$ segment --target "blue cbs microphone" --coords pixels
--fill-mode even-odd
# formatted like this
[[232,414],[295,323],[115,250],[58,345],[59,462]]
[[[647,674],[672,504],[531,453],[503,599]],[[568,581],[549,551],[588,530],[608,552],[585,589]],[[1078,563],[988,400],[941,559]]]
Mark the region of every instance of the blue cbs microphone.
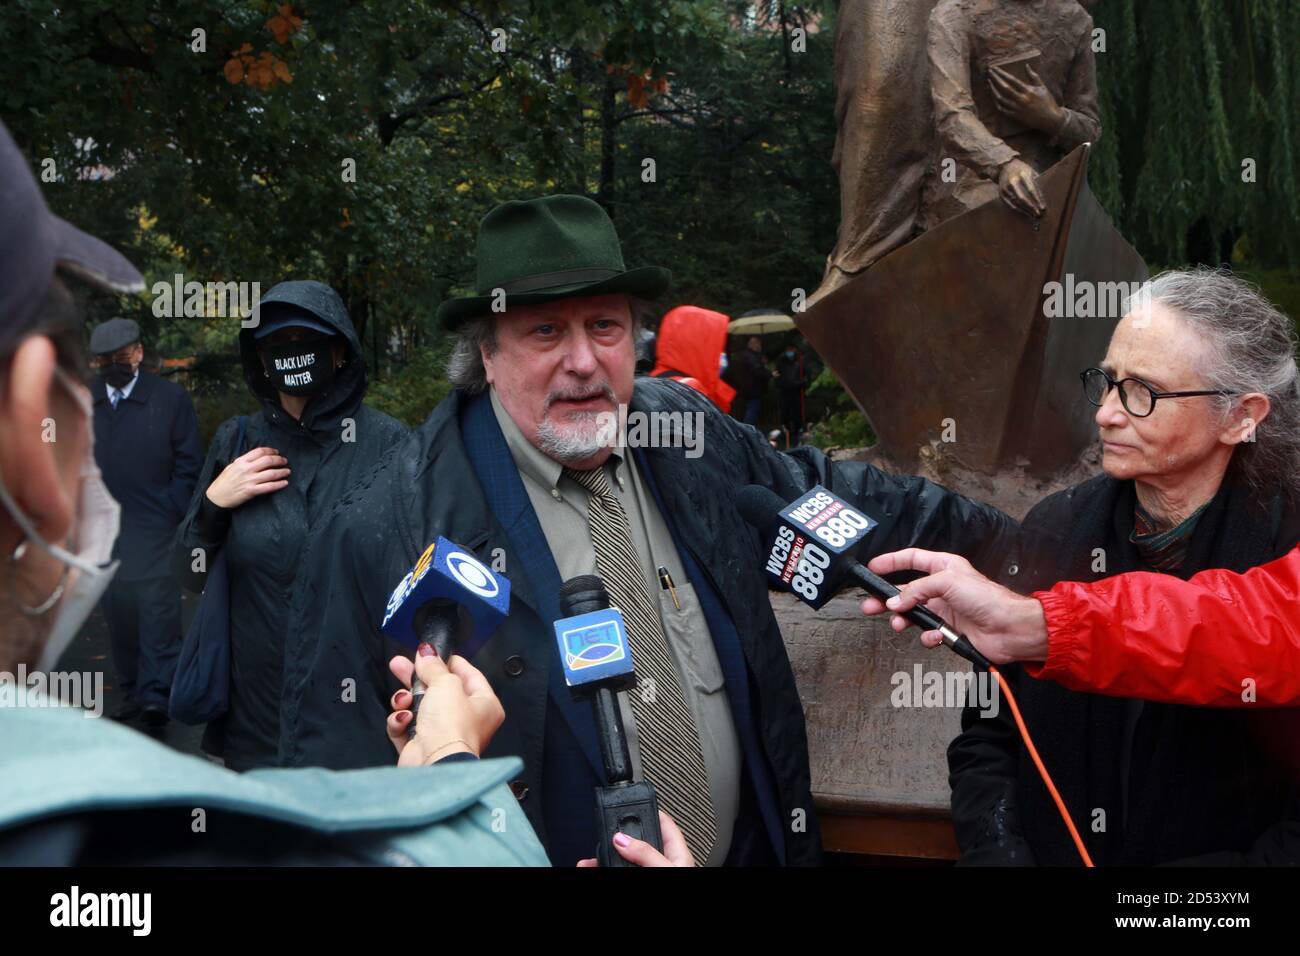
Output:
[[[454,652],[469,659],[506,619],[509,607],[510,585],[508,579],[485,566],[472,553],[440,535],[423,553],[389,597],[381,630],[411,651],[417,651],[420,644],[429,643],[445,664]],[[410,736],[415,736],[416,716],[425,691],[423,684],[413,672]]]
[[596,721],[599,743],[608,785],[596,787],[597,860],[601,867],[631,867],[612,847],[612,837],[620,831],[663,850],[656,793],[650,780],[634,782],[628,742],[616,693],[636,688],[633,660],[622,615],[611,603],[602,579],[595,575],[584,575],[567,580],[559,589],[563,618],[553,623],[566,683],[575,699],[591,698]]
[[[898,588],[859,563],[854,555],[878,523],[820,485],[786,505],[771,489],[753,484],[740,490],[737,507],[748,522],[765,535],[766,571],[770,585],[779,590],[792,591],[811,607],[818,610],[843,588],[856,585],[883,601],[900,593]],[[944,643],[957,654],[982,667],[992,666],[972,643],[922,603],[901,616],[925,630],[938,630]]]

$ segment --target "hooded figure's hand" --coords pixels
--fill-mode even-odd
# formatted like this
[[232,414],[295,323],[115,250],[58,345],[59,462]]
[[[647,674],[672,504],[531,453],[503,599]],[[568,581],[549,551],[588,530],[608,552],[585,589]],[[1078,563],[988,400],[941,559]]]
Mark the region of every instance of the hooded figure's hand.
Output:
[[269,447],[256,447],[228,464],[206,490],[206,496],[213,504],[226,509],[237,508],[256,496],[277,491],[287,486],[290,473],[287,459],[281,456],[277,450]]

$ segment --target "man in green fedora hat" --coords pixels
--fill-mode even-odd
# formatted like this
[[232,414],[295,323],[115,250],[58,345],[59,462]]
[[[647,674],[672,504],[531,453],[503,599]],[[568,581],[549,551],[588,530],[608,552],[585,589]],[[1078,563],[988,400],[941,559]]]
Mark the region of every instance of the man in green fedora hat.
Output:
[[[883,520],[876,545],[884,550],[938,539],[918,535],[899,538],[886,514],[920,498],[928,483],[887,475],[863,463],[832,463],[816,448],[776,453],[758,431],[725,415],[702,394],[671,379],[635,378],[635,346],[642,301],[666,291],[670,277],[662,268],[626,268],[615,227],[598,204],[581,196],[559,195],[499,204],[479,224],[474,294],[444,302],[438,317],[457,336],[447,371],[454,390],[311,537],[296,586],[287,642],[280,756],[287,765],[359,767],[391,760],[391,744],[373,722],[407,700],[387,675],[388,650],[379,627],[388,597],[431,540],[444,536],[504,573],[512,582],[510,617],[472,656],[504,704],[506,720],[485,754],[521,755],[525,769],[510,786],[556,865],[571,865],[597,853],[593,790],[606,782],[592,708],[569,693],[552,623],[566,616],[558,595],[564,581],[597,573],[625,621],[639,687],[619,695],[636,777],[650,779],[698,864],[817,863],[821,842],[812,800],[804,715],[783,641],[768,599],[764,546],[736,506],[736,491],[748,484],[766,485],[787,502],[823,483]],[[633,419],[659,440],[637,439]],[[976,517],[968,529],[973,536],[989,531]]]
[[447,300],[440,306],[437,316],[446,329],[455,330],[474,317],[503,312],[506,300],[512,306],[539,304],[565,298],[624,295],[654,298],[668,290],[672,274],[658,266],[626,270],[615,226],[598,204],[582,196],[558,195],[530,201],[507,202],[495,208],[482,221],[477,239],[475,296]]

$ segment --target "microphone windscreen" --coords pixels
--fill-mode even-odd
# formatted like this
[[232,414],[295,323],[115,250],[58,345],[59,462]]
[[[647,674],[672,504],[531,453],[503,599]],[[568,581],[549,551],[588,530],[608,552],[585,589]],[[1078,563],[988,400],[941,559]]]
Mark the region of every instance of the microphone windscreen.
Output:
[[761,531],[768,529],[777,516],[786,506],[779,496],[769,488],[758,485],[749,485],[740,490],[737,501],[737,507],[746,521]]
[[570,579],[562,584],[559,593],[561,609],[565,617],[572,617],[598,610],[602,610],[611,606],[611,600],[602,579],[597,575],[582,575]]

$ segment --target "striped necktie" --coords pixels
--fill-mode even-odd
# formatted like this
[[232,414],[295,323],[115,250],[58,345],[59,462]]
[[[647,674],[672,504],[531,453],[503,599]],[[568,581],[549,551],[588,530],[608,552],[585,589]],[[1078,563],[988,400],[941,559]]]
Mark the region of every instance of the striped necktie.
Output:
[[715,815],[709,781],[693,716],[683,695],[677,670],[661,628],[659,613],[647,586],[645,572],[636,556],[625,511],[610,487],[604,467],[583,471],[565,468],[564,473],[590,493],[588,520],[598,571],[616,607],[623,613],[639,686],[628,694],[636,721],[636,736],[644,776],[654,784],[661,806],[677,822],[697,863],[705,863],[716,840]]

